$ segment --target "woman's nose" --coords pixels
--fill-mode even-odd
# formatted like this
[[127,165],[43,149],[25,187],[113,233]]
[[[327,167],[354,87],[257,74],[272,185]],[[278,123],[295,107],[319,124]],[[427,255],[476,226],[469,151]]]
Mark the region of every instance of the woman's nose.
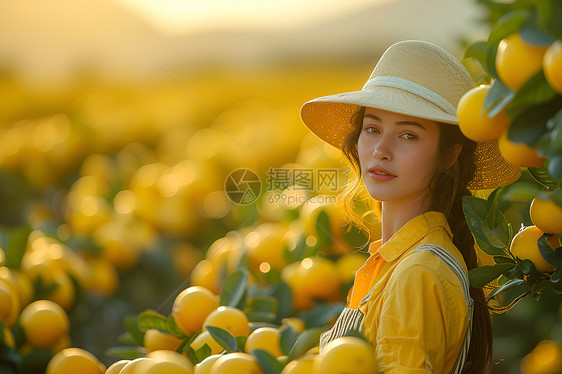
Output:
[[373,157],[379,160],[384,160],[388,161],[392,159],[391,153],[389,147],[388,140],[384,139],[384,135],[377,143],[375,146],[373,153]]

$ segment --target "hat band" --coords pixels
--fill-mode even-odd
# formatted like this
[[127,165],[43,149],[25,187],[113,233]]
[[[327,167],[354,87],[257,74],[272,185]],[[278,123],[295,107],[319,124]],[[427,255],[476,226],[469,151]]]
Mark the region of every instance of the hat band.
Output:
[[402,78],[390,76],[380,76],[369,79],[363,88],[363,90],[371,89],[378,86],[383,86],[401,89],[421,97],[434,104],[447,113],[456,117],[456,108],[442,97],[433,91],[423,86],[411,81]]

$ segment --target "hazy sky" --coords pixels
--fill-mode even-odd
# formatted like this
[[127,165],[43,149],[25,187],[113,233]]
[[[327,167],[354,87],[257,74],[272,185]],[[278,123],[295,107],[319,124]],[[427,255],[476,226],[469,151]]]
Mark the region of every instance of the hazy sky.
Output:
[[384,3],[393,0],[281,0],[273,1],[251,0],[114,0],[143,17],[165,32],[176,33],[211,30],[221,27],[237,27],[276,30],[289,28],[327,18],[352,13],[357,9]]
[[305,58],[338,59],[372,58],[395,41],[407,39],[423,39],[439,44],[458,56],[461,52],[458,40],[462,35],[474,39],[487,33],[477,21],[481,11],[474,0],[241,0],[26,0],[19,1],[0,0],[0,66],[8,66],[30,82],[62,81],[81,69],[122,77],[160,72],[154,68],[154,58],[169,68],[186,67],[211,61],[223,64],[265,64],[283,59],[293,61]]

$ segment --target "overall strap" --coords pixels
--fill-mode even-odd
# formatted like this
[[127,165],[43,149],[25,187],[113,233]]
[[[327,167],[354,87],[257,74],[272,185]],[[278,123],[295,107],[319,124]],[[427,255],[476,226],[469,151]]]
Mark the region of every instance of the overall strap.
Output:
[[470,286],[468,277],[459,261],[448,251],[439,246],[431,244],[422,244],[413,251],[418,251],[427,250],[437,256],[449,266],[458,277],[464,290],[465,298],[469,311],[469,320],[468,329],[459,355],[456,362],[452,373],[461,373],[465,361],[467,356],[470,344],[473,320],[473,316],[474,302],[470,296],[469,286]]

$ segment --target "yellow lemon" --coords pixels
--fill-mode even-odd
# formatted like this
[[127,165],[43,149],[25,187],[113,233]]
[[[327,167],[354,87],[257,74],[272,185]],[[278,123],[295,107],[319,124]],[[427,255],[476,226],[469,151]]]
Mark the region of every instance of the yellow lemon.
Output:
[[92,354],[84,350],[77,348],[67,348],[57,353],[49,362],[46,370],[46,374],[73,374],[77,373],[84,374],[104,374],[106,370],[105,366]]
[[69,329],[69,320],[63,308],[54,302],[47,300],[40,300],[32,303],[25,307],[21,313],[20,318],[20,323],[24,331],[27,341],[33,346],[43,348],[53,346],[61,338],[66,335]]
[[245,349],[247,353],[251,353],[251,351],[257,349],[261,349],[266,351],[270,353],[275,357],[279,357],[283,355],[280,345],[280,333],[278,329],[270,327],[262,327],[255,330],[249,335],[245,345]]
[[19,298],[17,293],[13,286],[9,282],[4,279],[0,278],[0,318],[7,326],[11,327],[15,322],[18,316],[20,308]]
[[194,268],[191,274],[190,281],[193,286],[199,286],[204,287],[217,294],[220,292],[220,269],[218,265],[211,261],[205,259],[199,262]]
[[553,234],[562,234],[562,208],[552,201],[550,200],[543,200],[538,197],[533,199],[530,208],[530,218],[535,226],[546,233]]
[[318,355],[305,355],[298,359],[292,361],[287,364],[284,368],[281,374],[308,374],[315,373],[314,368],[315,359]]
[[194,372],[197,374],[209,374],[211,369],[213,365],[222,355],[216,354],[207,357],[202,361],[194,367]]
[[296,317],[286,317],[288,318],[284,318],[281,320],[282,326],[290,326],[293,330],[295,332],[300,333],[304,331],[305,329],[305,323],[303,319]]
[[302,275],[303,284],[301,286],[307,295],[315,298],[328,299],[332,297],[340,291],[341,281],[340,275],[335,264],[331,261],[325,258],[317,256],[303,259],[300,264]]
[[147,351],[150,352],[160,350],[167,350],[174,351],[179,345],[182,341],[178,338],[168,333],[161,331],[157,329],[148,329],[145,333],[143,339],[143,344]]
[[530,147],[523,143],[515,143],[509,140],[507,136],[507,131],[504,131],[498,141],[498,146],[501,154],[504,159],[514,165],[525,167],[540,167],[546,159],[538,155],[537,150]]
[[31,280],[28,275],[17,269],[9,268],[5,266],[0,266],[0,278],[4,279],[13,286],[18,295],[20,309],[30,303],[34,292],[33,285]]
[[263,374],[256,358],[250,354],[239,352],[235,352],[224,355],[216,360],[211,369],[210,374]]
[[[539,250],[537,240],[545,233],[535,226],[529,226],[516,234],[512,241],[510,249],[513,255],[523,260],[527,259],[531,261],[539,272],[550,272],[556,268],[550,264],[544,259]],[[555,249],[560,245],[557,237],[553,236],[547,242],[551,248]]]
[[193,365],[189,359],[181,354],[174,351],[164,350],[159,350],[148,353],[146,357],[153,360],[153,362],[145,368],[144,374],[193,374]]
[[234,337],[239,336],[247,336],[250,334],[249,321],[245,314],[240,310],[236,308],[228,306],[220,306],[208,315],[203,324],[205,326],[213,326],[221,328],[231,333]]
[[107,368],[105,374],[120,374],[121,371],[124,366],[130,362],[132,361],[130,360],[119,360]]
[[553,89],[562,95],[562,41],[557,40],[548,48],[544,56],[543,61],[543,68],[546,79]]
[[207,344],[211,350],[211,354],[214,355],[220,353],[225,349],[215,341],[208,331],[203,331],[194,339],[190,346],[195,351],[205,344]]
[[543,61],[543,57],[548,47],[531,45],[523,40],[519,33],[514,33],[500,42],[498,46],[495,62],[496,69],[499,77],[505,85],[516,92],[527,80],[541,69]]
[[109,296],[115,293],[119,282],[119,277],[115,265],[111,262],[103,257],[92,259],[89,262],[91,269],[88,280],[88,289],[104,296]]
[[375,373],[377,369],[377,365],[373,346],[369,343],[360,338],[354,337],[341,337],[332,341],[325,346],[322,352],[315,361],[314,365],[317,373],[328,374],[360,374]]
[[120,374],[144,374],[145,370],[152,364],[154,360],[146,357],[143,357],[132,360],[124,365],[119,373]]
[[217,296],[212,292],[204,287],[196,286],[192,286],[182,291],[175,299],[172,310],[172,314],[177,324],[183,332],[188,335],[192,335],[202,327],[203,323],[209,314],[215,310],[219,305]]
[[281,273],[281,277],[289,286],[291,290],[293,298],[293,305],[294,309],[299,310],[304,310],[312,308],[314,305],[311,298],[307,293],[303,287],[304,283],[303,277],[304,277],[303,271],[301,268],[301,262],[294,262],[284,267]]
[[284,255],[286,244],[284,237],[288,229],[286,225],[279,223],[268,222],[261,224],[254,230],[246,235],[244,241],[247,247],[247,255],[251,265],[256,269],[264,262],[268,263],[271,267],[281,270],[286,263]]
[[482,110],[485,99],[491,87],[490,85],[481,85],[470,90],[463,95],[460,100],[457,107],[459,126],[462,133],[468,138],[475,141],[480,141],[491,140],[499,137],[505,130],[510,122],[504,109],[492,118],[488,117],[489,109],[483,112]]

